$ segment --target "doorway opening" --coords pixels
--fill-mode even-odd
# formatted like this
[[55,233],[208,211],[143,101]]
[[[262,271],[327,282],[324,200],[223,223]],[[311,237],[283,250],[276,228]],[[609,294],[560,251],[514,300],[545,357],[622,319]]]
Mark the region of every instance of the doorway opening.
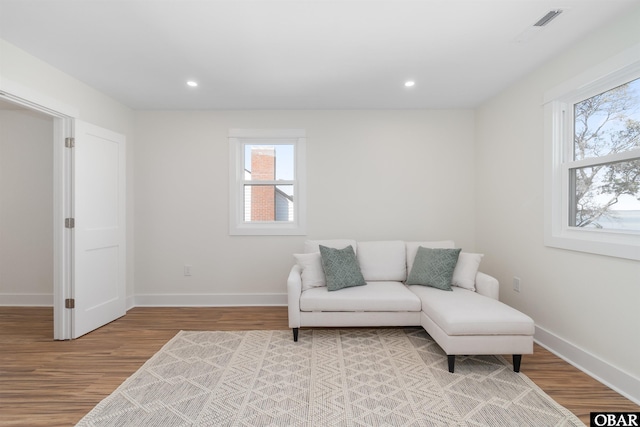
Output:
[[53,120],[50,116],[7,102],[0,102],[0,289],[0,293],[6,305],[53,306],[53,187],[52,183],[53,171]]
[[70,260],[70,242],[60,226],[69,205],[70,190],[68,177],[69,171],[65,168],[69,160],[59,146],[70,128],[70,118],[26,101],[0,93],[0,121],[2,125],[0,135],[0,237],[0,293],[5,305],[40,306],[53,306],[54,325],[53,338],[58,340],[71,338],[71,314],[64,311],[64,298],[71,290],[64,263]]

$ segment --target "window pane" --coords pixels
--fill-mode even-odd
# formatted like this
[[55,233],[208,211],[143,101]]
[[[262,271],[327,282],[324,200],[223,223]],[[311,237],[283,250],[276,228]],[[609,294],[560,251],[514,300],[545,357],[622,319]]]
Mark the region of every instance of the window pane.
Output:
[[623,152],[640,147],[640,78],[582,101],[574,105],[574,160],[598,157],[614,153]]
[[245,169],[245,180],[294,180],[294,144],[277,145],[255,144],[247,144],[244,151]]
[[244,185],[244,218],[245,222],[272,222],[276,221],[291,222],[294,220],[294,185],[252,185]]
[[640,159],[573,169],[570,174],[572,185],[571,193],[574,201],[571,206],[570,221],[571,226],[608,229],[633,230],[640,231]]

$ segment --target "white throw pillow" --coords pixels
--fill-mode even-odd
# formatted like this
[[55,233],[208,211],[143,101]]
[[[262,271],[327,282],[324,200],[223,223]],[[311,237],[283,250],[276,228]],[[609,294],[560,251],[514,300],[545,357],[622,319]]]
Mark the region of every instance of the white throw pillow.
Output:
[[460,252],[457,263],[453,273],[452,285],[470,290],[475,291],[475,280],[483,254],[470,253]]
[[297,263],[302,269],[301,277],[302,279],[302,292],[312,288],[326,286],[326,279],[322,265],[320,252],[314,252],[316,253],[294,254]]

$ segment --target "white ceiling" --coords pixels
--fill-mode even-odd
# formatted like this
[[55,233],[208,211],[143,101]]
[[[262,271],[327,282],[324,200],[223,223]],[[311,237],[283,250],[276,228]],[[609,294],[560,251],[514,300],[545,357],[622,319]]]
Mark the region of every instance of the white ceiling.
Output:
[[[0,38],[47,62],[134,109],[330,109],[473,108],[601,26],[640,4],[637,0],[223,0],[0,0]],[[532,25],[553,8],[564,12],[541,31],[532,32]],[[187,88],[186,79],[199,81],[199,88]],[[403,85],[406,79],[415,79],[415,87],[408,89]],[[522,33],[534,36],[525,42],[516,42]]]

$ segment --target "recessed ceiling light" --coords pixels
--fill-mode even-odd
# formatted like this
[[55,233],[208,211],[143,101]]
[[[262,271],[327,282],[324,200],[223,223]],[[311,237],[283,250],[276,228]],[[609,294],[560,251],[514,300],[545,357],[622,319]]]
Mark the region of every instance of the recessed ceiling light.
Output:
[[411,87],[415,86],[415,82],[411,80],[407,81],[404,84],[405,87]]
[[198,85],[198,83],[196,81],[190,80],[191,81],[187,81],[187,85],[190,87],[197,87]]

